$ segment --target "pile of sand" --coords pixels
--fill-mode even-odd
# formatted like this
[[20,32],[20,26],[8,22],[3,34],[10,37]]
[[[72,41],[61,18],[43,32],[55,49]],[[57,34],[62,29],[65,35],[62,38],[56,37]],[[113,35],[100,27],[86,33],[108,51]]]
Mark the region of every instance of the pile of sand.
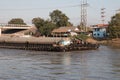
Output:
[[118,44],[120,44],[120,38],[115,38],[117,39],[112,39],[112,42]]
[[94,44],[99,43],[97,41],[92,38],[88,38],[87,40],[86,38],[86,42]]

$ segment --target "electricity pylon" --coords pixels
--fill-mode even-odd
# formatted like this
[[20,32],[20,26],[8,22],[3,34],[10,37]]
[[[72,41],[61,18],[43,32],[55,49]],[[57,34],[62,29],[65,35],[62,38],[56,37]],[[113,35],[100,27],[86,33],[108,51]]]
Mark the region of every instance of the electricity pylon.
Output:
[[105,8],[101,8],[101,14],[102,24],[105,24]]
[[82,30],[86,32],[87,30],[87,26],[86,28],[87,24],[87,9],[88,5],[87,0],[81,0],[81,19],[80,26],[82,29]]

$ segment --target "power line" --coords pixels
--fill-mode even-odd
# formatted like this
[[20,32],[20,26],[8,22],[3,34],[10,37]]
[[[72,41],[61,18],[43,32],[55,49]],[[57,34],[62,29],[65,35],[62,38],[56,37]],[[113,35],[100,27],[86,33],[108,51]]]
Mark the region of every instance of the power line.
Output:
[[53,7],[49,7],[37,8],[12,8],[6,9],[8,8],[5,9],[1,8],[0,10],[3,11],[10,11],[8,10],[12,11],[11,10],[15,11],[28,10],[26,11],[33,10],[42,10],[55,9],[59,9],[66,8],[79,7],[81,5],[79,4],[76,4],[74,5],[61,6]]

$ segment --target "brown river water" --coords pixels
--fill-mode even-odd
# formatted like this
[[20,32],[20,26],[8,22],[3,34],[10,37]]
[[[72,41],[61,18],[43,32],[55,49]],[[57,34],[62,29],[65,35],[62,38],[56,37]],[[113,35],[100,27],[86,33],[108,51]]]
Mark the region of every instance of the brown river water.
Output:
[[0,80],[120,80],[120,49],[118,48],[106,46],[102,46],[97,50],[81,51],[63,52],[55,52],[29,51],[22,50],[8,49],[0,49]]

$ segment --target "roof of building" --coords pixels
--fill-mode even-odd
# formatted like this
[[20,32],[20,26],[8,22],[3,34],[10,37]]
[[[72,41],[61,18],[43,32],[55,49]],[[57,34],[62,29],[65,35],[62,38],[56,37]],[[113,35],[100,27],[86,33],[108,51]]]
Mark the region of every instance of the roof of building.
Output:
[[56,33],[65,32],[69,32],[73,31],[76,32],[80,32],[80,31],[77,27],[73,27],[72,26],[68,27],[61,27],[57,29],[55,29],[52,31],[53,33],[58,32]]
[[108,24],[97,24],[98,27],[108,27]]
[[108,26],[108,24],[96,24],[98,25],[94,25],[91,27],[96,28],[107,28]]

